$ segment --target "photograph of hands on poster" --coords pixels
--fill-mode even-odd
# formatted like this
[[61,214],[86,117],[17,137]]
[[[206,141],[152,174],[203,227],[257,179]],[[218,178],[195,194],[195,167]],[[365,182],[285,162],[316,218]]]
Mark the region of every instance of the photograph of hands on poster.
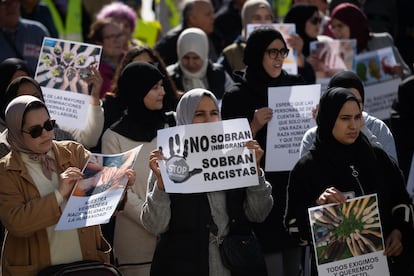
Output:
[[378,251],[384,250],[384,246],[376,195],[369,195],[371,196],[360,197],[349,200],[345,203],[341,204],[332,204],[310,209],[309,213],[315,248],[317,256],[317,262],[319,265],[371,253]]
[[35,76],[35,78],[41,86],[51,88],[79,93],[88,94],[88,85],[85,80],[87,78],[92,74],[90,67],[93,66],[98,69],[101,53],[101,46],[62,40],[50,38],[45,38],[43,42],[42,48]]

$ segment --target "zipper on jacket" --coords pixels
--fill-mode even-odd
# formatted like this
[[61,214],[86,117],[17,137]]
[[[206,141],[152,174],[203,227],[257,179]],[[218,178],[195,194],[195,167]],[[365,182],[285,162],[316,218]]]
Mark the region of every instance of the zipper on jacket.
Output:
[[365,195],[365,192],[359,180],[358,175],[359,177],[359,172],[355,169],[354,165],[350,165],[350,167],[352,171],[352,175],[355,179],[358,184],[360,189],[362,193],[362,195]]

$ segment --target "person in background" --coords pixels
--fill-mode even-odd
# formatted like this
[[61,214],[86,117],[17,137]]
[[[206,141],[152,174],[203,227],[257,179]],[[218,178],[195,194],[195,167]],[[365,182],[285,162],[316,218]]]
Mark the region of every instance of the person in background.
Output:
[[43,3],[39,0],[21,0],[21,17],[31,20],[37,21],[43,24],[48,30],[51,37],[56,38],[60,38],[54,22],[50,11],[48,7]]
[[[86,127],[82,129],[73,128],[62,125],[58,126],[60,130],[55,132],[57,140],[66,140],[64,139],[74,140],[80,143],[87,148],[95,147],[98,142],[100,134],[102,131],[104,120],[103,110],[100,104],[99,95],[100,89],[102,82],[99,72],[96,68],[91,67],[93,74],[86,79],[87,83],[92,86],[89,109],[87,114],[87,118],[83,118],[86,122]],[[43,103],[44,100],[41,88],[37,82],[30,77],[22,76],[12,81],[8,87],[3,99],[5,101],[0,106],[3,104],[3,108],[13,99],[18,96],[23,95],[33,95],[39,98]],[[4,109],[0,111],[4,113]]]
[[211,2],[208,0],[185,0],[182,12],[181,19],[182,21],[180,25],[172,29],[159,40],[154,47],[154,48],[160,55],[167,66],[177,62],[178,59],[177,54],[177,41],[180,34],[186,29],[192,27],[200,28],[206,33],[209,38],[208,40],[209,46],[209,58],[213,61],[217,60],[218,53],[220,53],[220,41],[218,41],[214,32],[214,11]]
[[99,19],[95,21],[91,27],[90,32],[88,37],[90,42],[102,46],[102,55],[99,70],[103,80],[102,87],[100,93],[100,98],[103,98],[106,92],[110,91],[110,87],[117,67],[124,55],[124,47],[126,39],[125,34],[121,26],[111,18],[107,18],[105,19]]
[[178,89],[185,92],[195,88],[202,88],[207,89],[213,92],[217,99],[221,100],[225,91],[231,89],[234,84],[232,79],[220,64],[214,63],[209,59],[208,54],[209,50],[208,45],[208,39],[204,31],[198,28],[188,28],[180,34],[177,43],[177,50],[178,62],[167,67],[168,72]]
[[[312,243],[311,229],[308,213],[308,208],[333,203],[345,203],[347,194],[350,198],[373,194],[377,195],[380,220],[385,247],[383,254],[390,258],[388,264],[392,275],[406,275],[406,271],[412,269],[412,261],[404,258],[413,252],[413,217],[412,208],[402,174],[396,163],[378,146],[369,142],[366,136],[360,132],[363,122],[361,105],[359,99],[348,89],[340,87],[332,87],[320,99],[317,117],[317,134],[314,147],[297,162],[290,174],[288,192],[285,224],[294,239],[299,243],[303,245]],[[314,258],[312,263],[314,271],[316,266]]]
[[[246,147],[253,150],[256,155],[259,185],[246,188],[203,193],[183,194],[172,194],[166,193],[160,170],[157,162],[164,157],[159,149],[151,151],[149,163],[152,173],[148,186],[147,197],[142,209],[141,218],[144,227],[150,232],[157,236],[158,240],[151,267],[151,276],[166,275],[210,275],[231,276],[230,271],[223,266],[218,247],[218,239],[227,235],[231,223],[240,224],[250,229],[250,222],[259,222],[264,220],[271,209],[273,202],[270,185],[266,180],[263,172],[260,167],[260,160],[264,152],[255,140],[246,142]],[[186,125],[198,123],[216,122],[220,120],[218,103],[213,93],[204,89],[198,88],[185,92],[177,106],[177,125]],[[239,215],[230,219],[226,204],[235,210]],[[257,271],[255,275],[267,275],[265,271]]]
[[[57,142],[53,140],[54,134],[53,129],[54,121],[51,117],[44,103],[36,97],[25,95],[16,98],[9,103],[6,110],[7,139],[11,146],[11,152],[0,161],[0,179],[2,184],[0,188],[0,218],[7,230],[4,244],[2,248],[2,275],[36,275],[41,270],[49,266],[85,260],[95,260],[101,262],[108,262],[111,248],[102,236],[99,225],[56,232],[55,227],[61,215],[73,187],[77,181],[83,178],[81,170],[86,163],[90,154],[81,144],[70,141]],[[135,174],[133,170],[128,170],[129,185],[135,181]]]
[[27,62],[21,59],[17,58],[9,58],[4,60],[4,61],[0,63],[0,132],[3,132],[5,128],[5,116],[4,111],[7,105],[6,101],[4,100],[4,96],[6,92],[7,88],[11,81],[12,81],[18,77],[23,76],[32,76],[32,73],[29,68]]
[[215,12],[214,31],[217,35],[222,41],[221,47],[224,48],[234,42],[240,34],[242,30],[242,23],[241,14],[242,8],[244,4],[247,0],[231,0],[222,4],[220,8]]
[[[397,153],[396,146],[392,132],[383,121],[363,111],[362,113],[364,124],[361,128],[361,132],[367,137],[370,142],[378,145],[383,148],[386,153],[395,161],[397,162]],[[335,74],[329,81],[327,88],[340,87],[346,88],[353,92],[355,96],[360,102],[362,111],[364,106],[365,94],[364,86],[357,74],[351,71],[342,71]],[[300,149],[300,156],[304,155],[313,147],[317,130],[316,126],[306,131],[302,139]]]
[[131,47],[142,45],[143,43],[132,36],[135,30],[136,25],[137,21],[137,13],[128,5],[124,3],[119,1],[115,1],[102,7],[102,9],[96,14],[96,19],[100,20],[108,18],[112,18],[116,22],[121,25],[125,35],[126,41],[125,39],[124,51],[127,51]]
[[0,56],[0,62],[1,62],[8,58],[15,57],[26,61],[32,73],[35,73],[43,39],[44,38],[50,35],[45,26],[39,22],[34,21],[21,18],[20,15],[20,0],[4,0],[0,2],[0,43],[1,47]]
[[148,46],[138,46],[130,48],[126,53],[122,61],[119,65],[115,74],[111,88],[111,92],[107,92],[104,99],[103,104],[105,115],[104,131],[115,122],[119,120],[124,114],[125,107],[119,101],[117,84],[120,74],[125,67],[125,66],[134,61],[141,61],[150,63],[155,65],[164,76],[163,84],[166,95],[164,96],[163,109],[166,112],[171,111],[175,111],[178,102],[182,92],[178,90],[168,73],[165,65],[158,53]]
[[163,87],[163,74],[153,65],[147,62],[131,61],[122,71],[118,80],[117,87],[119,100],[126,106],[126,115],[104,132],[102,139],[102,153],[111,154],[124,152],[141,145],[142,146],[135,163],[134,169],[139,175],[132,188],[128,190],[128,199],[123,212],[117,215],[115,221],[113,248],[115,262],[124,275],[144,276],[149,275],[152,258],[154,252],[156,240],[155,236],[146,230],[139,219],[147,191],[147,181],[150,171],[146,161],[150,153],[157,146],[157,130],[162,129],[169,126],[169,121],[163,110],[163,99],[166,94]]
[[[288,74],[282,67],[288,52],[287,44],[280,32],[272,28],[259,28],[251,33],[246,43],[244,54],[245,71],[239,73],[237,82],[233,89],[225,93],[222,101],[221,114],[223,119],[247,118],[254,138],[266,152],[267,124],[273,117],[273,110],[268,107],[268,87],[302,85],[306,83],[301,76]],[[269,275],[298,275],[300,266],[300,255],[296,246],[285,229],[283,223],[283,218],[285,207],[286,188],[288,183],[289,171],[281,172],[266,172],[267,178],[272,186],[272,193],[275,203],[271,212],[264,222],[252,225],[261,244],[265,257]],[[263,168],[265,158],[263,158],[261,164]]]
[[388,47],[392,47],[395,59],[397,64],[393,66],[389,69],[391,74],[400,76],[402,78],[408,77],[412,73],[410,68],[402,58],[398,50],[395,46],[392,36],[388,33],[375,33],[370,31],[367,18],[363,11],[358,6],[348,3],[343,3],[336,6],[333,10],[330,16],[331,18],[330,27],[336,39],[357,39],[357,52],[358,54]]
[[247,36],[247,24],[271,24],[274,19],[271,6],[267,0],[247,0],[243,5],[241,12],[241,17],[242,27],[241,31],[236,39],[233,43],[228,46],[224,48],[217,62],[223,65],[228,74],[233,78],[233,72],[236,71],[242,70],[246,67],[243,61],[244,49],[246,44]]

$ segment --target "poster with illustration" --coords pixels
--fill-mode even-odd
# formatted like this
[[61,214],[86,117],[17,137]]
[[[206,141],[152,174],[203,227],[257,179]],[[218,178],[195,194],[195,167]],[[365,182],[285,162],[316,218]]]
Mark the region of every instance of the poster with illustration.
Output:
[[[296,28],[295,24],[274,23],[272,24],[247,24],[246,38],[256,29],[259,28],[272,28],[278,30],[282,35],[286,42],[292,35],[296,34]],[[288,46],[289,51],[288,55],[284,60],[282,68],[290,74],[298,74],[297,61],[297,55],[296,51],[292,48]]]
[[369,195],[348,199],[346,203],[322,205],[308,209],[318,272],[319,276],[360,275],[389,276],[387,257],[383,255],[384,249],[385,248],[378,205],[377,194]]
[[381,49],[364,53],[357,55],[355,59],[356,65],[356,72],[359,77],[364,83],[366,85],[383,82],[400,77],[392,73],[392,67],[397,64],[395,58],[392,47],[387,47]]
[[268,102],[269,106],[273,111],[273,116],[267,125],[267,135],[265,165],[266,171],[288,171],[292,169],[300,157],[300,146],[303,135],[307,130],[316,125],[312,115],[312,111],[319,102],[321,91],[321,87],[318,83],[313,85],[303,85],[276,87],[270,87],[268,90]]
[[101,46],[77,42],[46,37],[44,38],[35,74],[35,79],[41,86],[45,101],[49,111],[58,124],[70,127],[83,129],[87,123],[85,119],[89,108],[90,88],[86,80],[92,73],[91,67],[99,68],[102,49]]
[[195,193],[217,191],[259,185],[255,153],[245,147],[245,143],[253,138],[247,118],[239,119],[225,120],[217,122],[184,125],[158,130],[157,145],[165,158],[159,164],[166,192],[171,193]]
[[68,200],[56,227],[55,230],[65,230],[107,223],[110,219],[123,196],[128,180],[128,176],[124,173],[128,169],[133,168],[137,156],[143,145],[137,147],[123,153],[115,154],[100,154],[92,153],[83,170],[84,178],[76,183]]

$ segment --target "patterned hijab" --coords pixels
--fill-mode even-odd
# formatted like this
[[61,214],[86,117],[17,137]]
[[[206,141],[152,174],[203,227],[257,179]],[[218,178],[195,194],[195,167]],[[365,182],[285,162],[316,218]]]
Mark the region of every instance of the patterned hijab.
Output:
[[16,152],[22,152],[28,154],[30,158],[41,163],[43,172],[45,176],[49,179],[51,179],[53,171],[56,171],[56,161],[51,157],[47,155],[47,152],[41,153],[33,152],[24,142],[22,130],[23,122],[25,114],[31,107],[35,106],[34,109],[43,108],[49,113],[44,103],[36,97],[27,95],[23,95],[16,98],[11,101],[7,107],[5,113],[6,125],[8,130],[7,135],[7,140],[10,145],[12,150]]
[[194,117],[195,112],[203,96],[207,96],[211,97],[214,101],[218,108],[218,103],[216,98],[213,93],[205,89],[200,88],[196,88],[189,91],[184,94],[181,98],[177,106],[176,113],[177,125],[186,125],[191,124]]

